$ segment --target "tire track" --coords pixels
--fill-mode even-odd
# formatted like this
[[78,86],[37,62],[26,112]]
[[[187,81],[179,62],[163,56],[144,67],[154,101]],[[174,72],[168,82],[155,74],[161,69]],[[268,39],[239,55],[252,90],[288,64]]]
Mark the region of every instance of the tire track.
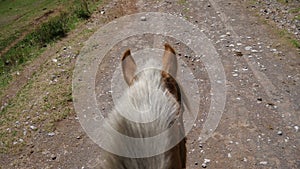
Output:
[[[288,97],[281,92],[272,82],[264,72],[259,71],[259,68],[255,62],[250,61],[250,59],[245,56],[243,56],[243,58],[246,62],[250,68],[254,75],[257,80],[263,88],[268,97],[273,100],[280,100],[282,99],[282,102],[278,103],[278,110],[281,112],[289,112],[292,114],[296,114],[296,113],[290,105],[291,104]],[[241,41],[240,37],[236,32],[228,21],[229,21],[229,19],[223,11],[222,13],[222,8],[218,5],[218,1],[214,0],[209,0],[209,1],[212,5],[212,7],[216,10],[214,11],[219,11],[220,18],[223,23],[225,26],[227,31],[230,31],[233,38],[235,44]],[[283,95],[283,99],[276,95],[279,93]],[[262,54],[267,56],[268,57],[272,57],[266,53],[262,53]],[[287,113],[285,117],[289,117]],[[287,121],[291,121],[290,117]]]

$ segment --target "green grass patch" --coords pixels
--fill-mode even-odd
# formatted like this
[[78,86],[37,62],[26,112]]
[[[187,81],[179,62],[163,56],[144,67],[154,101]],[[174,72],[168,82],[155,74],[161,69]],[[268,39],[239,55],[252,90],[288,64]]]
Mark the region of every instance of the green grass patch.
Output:
[[[47,21],[43,23],[32,32],[26,35],[24,39],[19,42],[0,58],[0,89],[6,87],[9,83],[12,78],[11,73],[19,69],[21,69],[24,64],[40,55],[40,54],[44,49],[43,47],[56,41],[63,37],[65,37],[69,31],[75,28],[77,23],[83,20],[87,19],[91,16],[91,12],[96,8],[96,6],[100,1],[96,3],[89,6],[87,2],[83,0],[73,0],[71,7],[69,7],[56,16],[52,17]],[[13,39],[17,36],[11,36],[10,39]]]
[[288,11],[291,13],[299,13],[300,11],[300,7],[298,8],[294,8]]
[[300,42],[296,39],[292,37],[290,33],[286,30],[282,30],[278,31],[279,36],[284,39],[285,39],[291,44],[295,47],[298,48],[300,48]]
[[182,5],[186,4],[187,3],[186,0],[178,0],[178,3]]
[[[72,88],[71,84],[73,67],[69,57],[61,57],[59,62],[65,65],[64,70],[57,69],[57,65],[53,61],[48,61],[42,65],[40,70],[33,74],[28,83],[19,91],[15,97],[8,101],[7,106],[0,111],[0,153],[11,153],[18,152],[24,148],[24,147],[37,132],[46,132],[55,131],[55,123],[74,113],[72,102]],[[72,5],[62,11],[41,24],[28,34],[4,55],[0,59],[0,96],[2,96],[2,89],[8,86],[14,72],[21,69],[29,61],[39,56],[45,50],[44,46],[52,44],[63,37],[67,35],[70,30],[74,29],[79,22],[82,22],[91,16],[91,14],[96,8],[101,1],[89,4],[82,0],[69,1]],[[59,82],[52,84],[47,80],[53,74],[57,75]],[[37,127],[37,129],[32,129],[31,126]],[[47,0],[41,1],[41,3]],[[0,3],[2,6],[2,0]],[[88,33],[90,30],[86,30]]]
[[14,1],[6,0],[0,0],[0,30],[1,28],[0,37],[0,49],[3,49],[10,44],[6,41],[12,37],[16,37],[15,39],[19,37],[21,33],[26,31],[31,28],[36,20],[46,14],[62,6],[68,6],[68,0],[12,0]]
[[[36,133],[41,132],[45,133],[55,131],[56,123],[74,113],[72,102],[72,87],[71,82],[72,72],[74,68],[74,65],[69,65],[65,67],[66,69],[62,71],[57,69],[57,66],[54,62],[50,61],[42,67],[41,72],[37,72],[17,95],[9,101],[7,106],[0,112],[0,153],[16,153],[23,149],[28,142]],[[56,74],[58,78],[59,82],[50,84],[46,79],[52,74]],[[63,57],[59,61],[65,65],[70,64],[70,58]],[[37,127],[34,130],[31,126]]]
[[278,0],[276,1],[283,4],[287,4],[289,2],[286,0]]
[[1,40],[0,41],[0,51],[4,50],[5,48],[6,47],[12,43],[13,43],[15,39],[17,39],[20,35],[20,33],[19,32],[15,32],[15,34],[13,34],[5,39]]
[[300,15],[295,15],[297,16],[294,16],[293,20],[300,20]]
[[41,47],[50,43],[58,39],[66,36],[70,29],[70,24],[72,24],[70,20],[72,19],[72,15],[71,17],[69,13],[64,12],[60,14],[60,15],[50,19],[49,21],[41,25],[41,27],[37,29],[32,33],[28,35],[25,39],[27,44],[34,45]]
[[300,42],[298,40],[294,39],[290,39],[290,41],[293,45],[294,46],[298,48],[300,48]]

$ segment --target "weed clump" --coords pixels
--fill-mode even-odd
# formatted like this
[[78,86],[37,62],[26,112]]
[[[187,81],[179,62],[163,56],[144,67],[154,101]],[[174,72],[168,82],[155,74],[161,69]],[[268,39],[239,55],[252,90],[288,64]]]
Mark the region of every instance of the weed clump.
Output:
[[89,19],[91,16],[91,12],[89,11],[88,4],[86,1],[87,0],[80,0],[80,3],[78,3],[79,5],[75,8],[74,12],[77,16],[79,18],[85,19]]
[[68,25],[70,19],[68,13],[65,12],[51,19],[47,22],[42,24],[40,28],[39,28],[31,34],[29,38],[32,38],[35,44],[42,46],[43,46],[49,43],[58,39],[66,36],[70,29]]

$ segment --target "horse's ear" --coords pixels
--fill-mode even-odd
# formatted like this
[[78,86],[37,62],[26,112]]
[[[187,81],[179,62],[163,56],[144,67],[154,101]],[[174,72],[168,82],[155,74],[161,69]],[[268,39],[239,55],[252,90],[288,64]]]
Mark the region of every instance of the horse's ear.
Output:
[[167,72],[175,78],[177,73],[177,60],[175,51],[170,45],[166,43],[165,46],[165,50],[162,62],[163,64],[163,70]]
[[136,70],[136,64],[133,58],[132,58],[130,50],[128,49],[123,55],[121,63],[122,65],[122,69],[124,78],[127,84],[130,85],[131,82],[135,74]]

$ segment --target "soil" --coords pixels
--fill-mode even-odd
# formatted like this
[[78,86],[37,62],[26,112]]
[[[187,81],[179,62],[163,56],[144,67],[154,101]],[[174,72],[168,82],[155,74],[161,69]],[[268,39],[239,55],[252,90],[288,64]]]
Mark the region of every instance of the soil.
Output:
[[[119,17],[140,12],[160,12],[169,13],[186,19],[198,27],[212,43],[217,51],[222,62],[226,76],[226,105],[220,123],[211,137],[203,143],[199,138],[202,127],[208,115],[211,98],[211,83],[203,62],[195,62],[196,56],[185,44],[169,37],[165,38],[161,35],[145,35],[138,37],[134,37],[116,45],[105,58],[97,74],[99,98],[98,98],[99,106],[108,113],[111,107],[112,99],[109,92],[110,88],[110,81],[114,68],[118,58],[109,56],[121,54],[127,47],[137,49],[143,46],[156,47],[166,41],[173,45],[178,54],[191,68],[196,79],[199,79],[199,90],[201,94],[199,115],[192,129],[187,136],[187,168],[272,168],[293,169],[300,168],[300,127],[300,57],[299,50],[293,46],[286,40],[280,37],[278,29],[270,22],[264,22],[264,18],[258,15],[259,9],[254,9],[250,1],[228,0],[211,0],[207,1],[199,0],[174,1],[170,0],[149,1],[143,0],[130,1],[122,0],[106,1],[93,15],[87,23],[81,25],[60,42],[50,47],[38,58],[30,63],[6,91],[6,99],[0,98],[6,102],[17,94],[33,75],[38,76],[38,72],[46,69],[48,73],[54,70],[47,70],[47,61],[51,61],[57,56],[71,55],[77,56],[84,43],[92,34],[93,30],[97,30],[109,22]],[[53,134],[41,131],[34,134],[21,151],[4,153],[0,154],[0,164],[2,168],[89,168],[101,168],[103,150],[89,138],[82,128],[72,105],[69,105],[73,113],[56,124]],[[76,56],[70,61],[63,64],[65,70],[74,68]],[[131,43],[136,40],[140,43],[138,44]],[[83,33],[87,30],[92,30],[88,33]]]

